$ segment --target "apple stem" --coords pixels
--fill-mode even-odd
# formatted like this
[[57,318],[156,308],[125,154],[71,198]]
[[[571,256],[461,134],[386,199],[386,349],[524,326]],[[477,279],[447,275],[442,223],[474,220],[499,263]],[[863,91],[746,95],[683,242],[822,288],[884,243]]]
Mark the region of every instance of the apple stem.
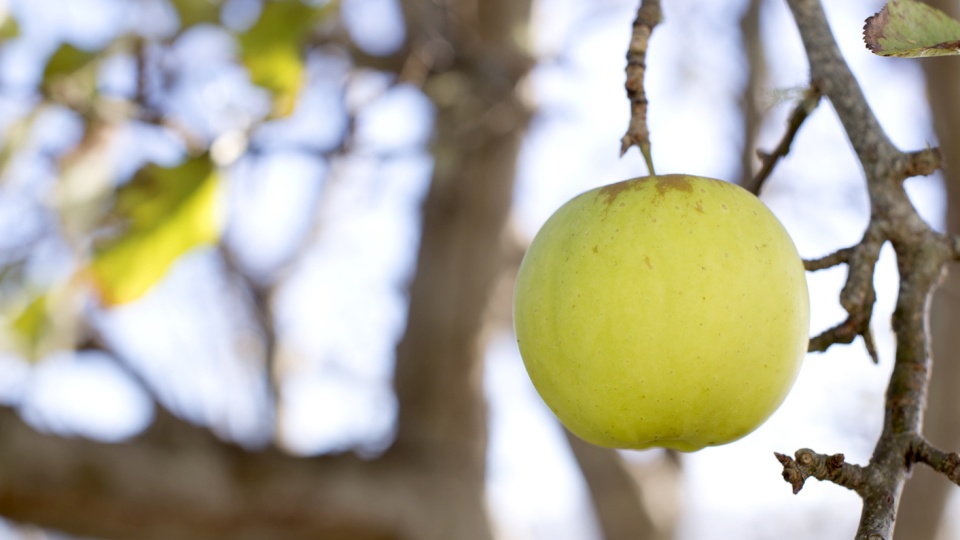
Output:
[[631,114],[630,121],[626,134],[622,137],[620,155],[623,156],[630,147],[637,146],[645,160],[649,175],[655,175],[651,152],[650,135],[647,123],[647,113],[648,103],[644,88],[644,79],[646,67],[645,58],[650,37],[654,28],[662,19],[660,0],[642,0],[633,24],[633,30],[626,57],[627,61],[625,89],[631,105]]

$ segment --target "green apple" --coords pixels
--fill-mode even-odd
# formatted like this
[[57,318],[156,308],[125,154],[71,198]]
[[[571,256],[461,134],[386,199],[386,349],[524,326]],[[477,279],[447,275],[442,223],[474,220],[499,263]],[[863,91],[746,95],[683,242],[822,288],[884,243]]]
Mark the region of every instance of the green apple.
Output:
[[803,263],[789,235],[779,221],[754,195],[731,183],[694,176],[668,175],[633,179],[588,191],[569,201],[547,220],[532,242],[520,266],[514,297],[515,330],[523,362],[540,396],[569,430],[590,443],[608,447],[640,449],[657,446],[688,452],[733,441],[755,430],[779,407],[793,385],[808,345],[809,301]]

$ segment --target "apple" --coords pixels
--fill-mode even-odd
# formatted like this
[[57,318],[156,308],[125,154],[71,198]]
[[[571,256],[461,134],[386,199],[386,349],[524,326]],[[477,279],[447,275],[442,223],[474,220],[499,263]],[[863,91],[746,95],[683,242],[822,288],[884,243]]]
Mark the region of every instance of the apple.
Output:
[[533,240],[519,267],[514,296],[514,323],[520,353],[531,380],[543,400],[570,431],[588,442],[605,447],[638,449],[662,447],[688,452],[737,440],[756,429],[780,406],[794,383],[808,345],[809,300],[803,263],[788,233],[771,211],[750,192],[725,181],[685,175],[665,175],[633,179],[588,191],[567,202],[548,219]]

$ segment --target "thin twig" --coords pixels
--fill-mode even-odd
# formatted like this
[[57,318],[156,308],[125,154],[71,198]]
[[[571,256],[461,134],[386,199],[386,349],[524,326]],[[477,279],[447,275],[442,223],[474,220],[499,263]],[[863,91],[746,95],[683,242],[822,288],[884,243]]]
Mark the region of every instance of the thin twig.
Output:
[[821,270],[848,263],[849,260],[856,246],[844,248],[818,259],[808,260],[803,260],[804,266],[806,271],[811,272]]
[[817,107],[822,96],[821,92],[816,85],[811,85],[804,93],[803,97],[791,114],[788,121],[787,130],[776,148],[770,153],[758,151],[757,153],[762,162],[761,168],[754,177],[751,183],[748,187],[754,194],[758,194],[763,184],[772,172],[778,161],[787,155],[794,140],[802,124]]
[[824,352],[835,344],[848,344],[853,342],[856,337],[860,336],[864,338],[864,344],[874,363],[878,363],[877,354],[869,326],[870,312],[864,318],[858,313],[854,315],[850,315],[846,320],[810,339],[807,352]]
[[651,152],[650,135],[647,123],[647,111],[648,103],[644,88],[644,79],[646,68],[645,59],[650,37],[654,28],[662,20],[662,12],[659,0],[643,0],[633,24],[633,30],[627,54],[626,79],[625,87],[631,106],[631,116],[628,130],[621,140],[621,157],[631,146],[637,146],[644,157],[650,175],[655,175]]
[[946,452],[937,448],[920,436],[916,436],[911,446],[911,451],[908,456],[911,463],[923,463],[929,466],[933,470],[942,474],[948,478],[953,483],[960,485],[960,455],[956,452]]
[[825,352],[832,344],[849,344],[858,336],[863,338],[864,346],[874,363],[878,363],[879,359],[870,325],[876,295],[873,283],[874,269],[886,237],[876,226],[871,225],[858,245],[839,250],[820,259],[805,262],[805,268],[810,271],[828,268],[841,264],[847,264],[849,269],[846,282],[840,294],[840,303],[848,315],[846,320],[825,331],[811,339],[808,348],[809,352]]
[[795,459],[783,454],[775,452],[775,456],[783,466],[783,479],[792,485],[793,493],[797,494],[802,488],[807,478],[812,477],[821,481],[829,481],[859,493],[864,485],[865,468],[859,465],[846,463],[843,454],[826,455],[817,453],[812,450],[806,448],[796,451]]
[[916,176],[926,176],[932,174],[942,167],[942,157],[939,148],[925,148],[927,149],[904,154],[904,159],[899,163],[897,168],[900,175],[904,179]]

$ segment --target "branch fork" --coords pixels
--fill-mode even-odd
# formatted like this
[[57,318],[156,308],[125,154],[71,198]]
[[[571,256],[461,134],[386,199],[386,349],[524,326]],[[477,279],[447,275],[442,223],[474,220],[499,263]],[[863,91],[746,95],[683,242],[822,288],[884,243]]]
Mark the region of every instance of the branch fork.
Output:
[[812,338],[808,348],[809,352],[823,352],[836,343],[850,343],[858,336],[862,337],[866,349],[874,363],[878,363],[878,355],[870,326],[876,295],[873,284],[874,270],[882,247],[886,239],[878,227],[871,225],[866,232],[861,242],[854,246],[845,248],[819,259],[803,262],[807,271],[816,271],[846,263],[849,269],[847,280],[840,294],[840,304],[847,312],[848,316],[846,320]]

